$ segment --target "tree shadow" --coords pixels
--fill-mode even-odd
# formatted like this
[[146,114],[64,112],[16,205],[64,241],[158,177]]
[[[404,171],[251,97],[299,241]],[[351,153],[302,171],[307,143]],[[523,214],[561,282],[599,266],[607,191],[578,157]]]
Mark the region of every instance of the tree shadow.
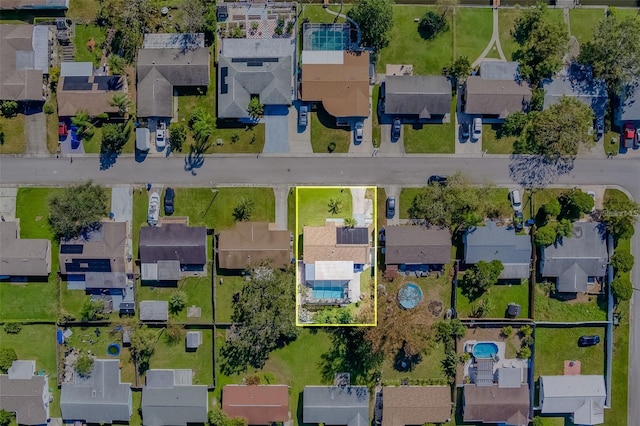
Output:
[[407,355],[404,349],[400,349],[397,353],[394,359],[393,367],[396,371],[401,372],[409,372],[413,371],[414,367],[422,361],[422,356],[419,354]]
[[562,157],[550,158],[540,155],[525,155],[515,154],[511,156],[511,163],[509,167],[510,177],[517,183],[526,188],[543,187],[558,180],[558,177],[564,174],[568,174],[574,168],[574,158],[568,158]]

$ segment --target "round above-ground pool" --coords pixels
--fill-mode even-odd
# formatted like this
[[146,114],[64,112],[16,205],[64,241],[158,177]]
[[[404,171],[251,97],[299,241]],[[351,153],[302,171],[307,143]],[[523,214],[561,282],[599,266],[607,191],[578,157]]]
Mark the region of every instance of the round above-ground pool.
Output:
[[498,347],[496,343],[490,342],[477,342],[473,347],[473,356],[478,359],[492,359],[496,355],[498,351]]
[[119,355],[121,350],[121,348],[119,344],[117,343],[111,343],[107,348],[107,354],[110,356],[115,357]]
[[419,286],[413,283],[408,283],[401,287],[398,294],[398,301],[401,307],[405,309],[412,309],[416,307],[421,301],[423,296],[422,291]]

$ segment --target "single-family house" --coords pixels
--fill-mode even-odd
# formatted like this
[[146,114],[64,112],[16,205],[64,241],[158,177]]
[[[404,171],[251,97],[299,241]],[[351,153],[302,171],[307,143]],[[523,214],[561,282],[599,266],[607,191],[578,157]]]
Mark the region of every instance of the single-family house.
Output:
[[451,82],[449,78],[442,76],[397,75],[399,76],[386,76],[385,81],[385,91],[384,114],[396,116],[403,118],[424,120],[439,119],[450,113],[452,98]]
[[68,10],[69,6],[69,0],[0,0],[0,10],[31,10],[35,11],[42,10]]
[[608,255],[605,226],[601,223],[595,222],[574,222],[572,237],[566,237],[543,249],[541,254],[540,267],[542,277],[555,280],[557,291],[571,293],[586,292],[596,279],[601,279],[605,276],[608,262]]
[[17,425],[46,425],[49,419],[50,396],[49,392],[48,375],[36,375],[36,362],[32,360],[17,360],[12,363],[6,374],[0,374],[0,409],[15,414]]
[[369,413],[369,392],[367,387],[363,386],[305,386],[303,393],[303,423],[321,423],[331,426],[367,426],[370,424]]
[[174,90],[183,87],[208,87],[210,80],[210,58],[209,49],[204,46],[204,34],[200,33],[194,34],[145,34],[142,48],[138,52],[136,73],[137,79],[137,117],[151,117],[168,118],[173,116],[173,104]]
[[480,75],[471,76],[466,79],[463,101],[463,110],[468,114],[480,115],[487,118],[504,120],[510,114],[516,112],[529,112],[532,93],[530,86],[524,80],[520,79],[517,62],[484,61],[480,65]]
[[139,313],[140,321],[149,322],[168,322],[168,301],[141,301],[139,304]]
[[248,425],[270,425],[281,422],[285,423],[289,421],[291,416],[289,409],[289,389],[287,385],[227,385],[223,387],[222,396],[222,411],[230,418],[241,418],[246,419]]
[[518,387],[501,387],[497,384],[491,384],[482,386],[475,384],[465,384],[463,390],[463,395],[462,410],[464,422],[490,423],[492,424],[496,423],[511,426],[528,426],[530,418],[530,408],[529,389],[527,384],[522,384]]
[[603,117],[606,112],[608,97],[605,80],[592,78],[591,72],[578,65],[574,64],[569,67],[566,75],[558,76],[543,82],[542,86],[545,92],[543,108],[545,109],[560,102],[563,97],[573,98],[583,103],[588,106],[593,110],[594,118]]
[[446,386],[385,386],[382,391],[383,397],[382,426],[394,426],[421,425],[427,423],[439,424],[447,422],[451,417],[452,404],[450,387]]
[[403,225],[386,227],[384,231],[385,239],[385,264],[387,276],[395,271],[429,271],[430,269],[441,270],[443,266],[451,261],[451,232],[445,228]]
[[532,249],[530,237],[526,235],[517,235],[512,228],[498,225],[494,221],[490,221],[484,226],[471,227],[463,236],[465,264],[472,265],[480,261],[490,262],[497,259],[502,263],[504,268],[499,278],[506,280],[517,280],[529,278],[530,270]]
[[176,284],[181,277],[195,271],[200,272],[205,271],[208,257],[207,252],[207,231],[205,227],[190,227],[185,224],[173,223],[155,227],[144,227],[140,229],[139,248],[139,254],[141,265],[141,281],[146,282],[160,282]]
[[640,78],[622,88],[620,96],[620,102],[615,111],[615,120],[617,125],[621,127],[627,122],[631,122],[635,123],[636,128],[640,127]]
[[58,115],[61,117],[71,117],[76,115],[78,111],[84,111],[90,116],[97,116],[101,114],[118,115],[119,111],[118,107],[110,104],[115,94],[127,94],[127,86],[125,76],[117,75],[100,75],[78,76],[68,75],[66,76],[61,73],[58,84],[57,93]]
[[45,239],[20,239],[19,221],[4,221],[0,223],[0,279],[4,279],[14,277],[47,277],[51,271],[51,244],[49,240]]
[[[44,101],[46,90],[44,76],[49,74],[49,69],[51,53],[50,42],[53,42],[53,34],[47,25],[3,24],[0,27],[0,100],[25,101]],[[3,0],[3,7],[12,8],[11,4],[21,4],[13,1],[7,3]]]
[[291,105],[294,95],[295,56],[296,38],[274,38],[270,39],[240,38],[222,38],[221,43],[221,50],[218,60],[218,77],[217,116],[221,118],[242,119],[252,119],[248,111],[249,102],[253,97],[257,97],[262,105],[267,109],[274,106],[282,106],[287,107]]
[[291,233],[286,230],[277,230],[275,223],[259,222],[237,222],[234,228],[221,231],[218,238],[218,266],[223,269],[236,270],[241,270],[264,261],[271,261],[274,267],[285,268],[292,263]]
[[604,412],[606,396],[606,390],[604,376],[598,375],[560,375],[556,376],[540,376],[540,402],[542,414],[570,414],[572,423],[582,425],[595,425],[604,423]]
[[151,369],[146,372],[145,385],[142,389],[142,400],[141,404],[143,421],[144,426],[185,426],[189,424],[206,424],[208,420],[208,394],[206,385],[193,385],[193,373],[191,369],[179,369],[174,370],[166,369]]
[[86,378],[75,373],[73,382],[61,384],[60,406],[62,413],[62,417],[65,422],[72,421],[83,421],[87,423],[103,423],[128,422],[132,413],[132,397],[131,384],[121,382],[120,359],[95,359],[92,371]]

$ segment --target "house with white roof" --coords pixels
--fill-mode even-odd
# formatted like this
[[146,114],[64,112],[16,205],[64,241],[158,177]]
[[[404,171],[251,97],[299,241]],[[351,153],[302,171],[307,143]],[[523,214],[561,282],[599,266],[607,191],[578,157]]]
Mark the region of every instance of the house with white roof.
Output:
[[585,425],[595,425],[604,423],[604,413],[606,394],[606,390],[604,376],[598,375],[561,375],[557,376],[540,376],[540,402],[542,414],[570,414],[574,424]]

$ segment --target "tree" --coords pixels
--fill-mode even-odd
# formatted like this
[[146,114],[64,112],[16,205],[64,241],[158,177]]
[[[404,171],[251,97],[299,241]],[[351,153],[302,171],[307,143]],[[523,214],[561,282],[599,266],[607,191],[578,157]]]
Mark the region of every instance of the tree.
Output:
[[353,319],[350,312],[348,308],[326,308],[317,312],[313,318],[314,324],[349,324],[353,322]]
[[49,86],[51,90],[51,91],[55,93],[57,91],[57,87],[60,75],[60,68],[58,67],[51,67],[49,71]]
[[253,199],[243,197],[239,199],[237,204],[234,209],[233,214],[234,220],[239,222],[246,221],[250,220],[255,210],[255,204]]
[[633,295],[633,287],[631,282],[628,277],[617,275],[611,283],[611,289],[612,293],[618,302],[630,300]]
[[3,328],[6,334],[19,334],[22,329],[22,323],[18,322],[8,322],[4,324]]
[[1,102],[0,103],[0,112],[3,117],[7,118],[11,118],[16,116],[18,111],[18,103],[15,101],[10,100],[6,100]]
[[518,352],[517,357],[521,359],[527,359],[531,357],[531,349],[527,346],[523,346]]
[[73,238],[78,236],[83,232],[92,228],[98,225],[101,219],[107,215],[107,196],[104,188],[89,181],[86,183],[65,188],[60,194],[56,194],[49,200],[49,208],[50,212],[49,221],[57,238]]
[[487,289],[496,283],[504,268],[503,264],[498,260],[493,260],[490,262],[480,261],[471,268],[465,272],[460,284],[463,294],[472,300],[479,298]]
[[453,349],[456,340],[465,335],[466,328],[462,322],[457,318],[450,320],[444,320],[438,321],[435,325],[435,335],[436,341],[444,344],[446,349]]
[[186,127],[181,123],[173,123],[169,125],[169,144],[172,151],[176,151],[181,152],[183,148],[183,145],[186,139]]
[[202,107],[197,107],[193,112],[189,122],[190,126],[193,131],[196,142],[206,142],[212,133],[215,126],[215,121],[211,114]]
[[443,74],[451,76],[455,78],[459,81],[464,81],[471,73],[472,69],[470,60],[467,56],[461,55],[456,58],[450,65],[446,66],[443,70]]
[[459,0],[436,0],[436,6],[442,15],[449,18],[455,15],[457,8],[459,4]]
[[552,244],[556,241],[557,237],[556,229],[551,225],[545,225],[545,226],[538,228],[535,233],[534,237],[534,241],[537,246],[544,247],[548,246]]
[[170,345],[174,345],[182,341],[183,337],[183,331],[181,327],[176,324],[170,324],[165,330],[166,341]]
[[344,221],[344,226],[347,228],[353,228],[357,226],[357,220],[354,218],[345,218]]
[[92,321],[99,320],[103,318],[102,314],[104,309],[104,301],[98,300],[92,300],[90,296],[87,296],[84,301],[80,311],[82,320],[85,321]]
[[352,384],[372,386],[379,376],[379,371],[383,358],[381,353],[377,351],[367,336],[367,328],[355,327],[333,327],[330,332],[331,346],[330,350],[321,355],[320,369],[323,382],[333,382],[336,373],[349,371]]
[[530,336],[533,334],[533,330],[532,326],[528,325],[521,326],[519,330],[523,337],[524,336]]
[[571,220],[567,219],[561,219],[555,224],[556,235],[558,238],[565,237],[569,237],[572,235],[573,231],[573,223]]
[[631,83],[640,77],[640,18],[639,14],[623,16],[617,13],[614,8],[610,8],[609,14],[601,20],[594,30],[593,38],[580,47],[579,63],[589,64],[592,68],[595,77],[605,79],[610,97],[614,96],[626,85]]
[[235,418],[229,419],[225,414],[219,407],[215,406],[212,410],[209,411],[208,416],[209,423],[213,426],[247,426],[247,421],[243,418]]
[[458,362],[458,358],[454,350],[448,350],[445,353],[445,357],[441,361],[441,366],[449,384],[453,384],[455,381],[456,374]]
[[566,218],[572,220],[577,220],[584,214],[590,213],[594,206],[594,199],[589,195],[578,189],[574,189],[562,194],[558,199],[561,206],[561,211],[558,217],[561,218]]
[[633,267],[634,263],[634,256],[630,253],[617,248],[611,258],[611,266],[618,272],[626,272],[630,271]]
[[510,136],[520,136],[528,122],[528,114],[521,112],[515,112],[510,114],[506,117],[504,122],[500,128],[499,133],[499,137]]
[[124,58],[116,54],[112,54],[108,57],[107,61],[111,74],[116,75],[121,75],[125,73],[126,62]]
[[129,132],[127,126],[120,124],[109,123],[104,125],[102,128],[102,134],[101,153],[106,154],[119,153],[121,152],[129,137]]
[[393,2],[390,0],[359,0],[347,13],[347,17],[351,19],[358,25],[361,36],[361,42],[363,46],[372,48],[375,56],[385,47],[388,46],[390,38],[389,33],[393,25]]
[[256,119],[261,118],[264,114],[264,105],[260,103],[260,99],[256,96],[252,96],[248,105],[248,106],[247,110],[251,118]]
[[487,316],[495,308],[495,304],[489,296],[485,298],[480,300],[475,304],[471,306],[471,317],[476,318],[481,318]]
[[132,100],[129,98],[128,94],[124,93],[115,93],[109,102],[109,105],[113,107],[117,107],[120,115],[124,115],[128,112],[128,108],[132,106],[133,104]]
[[144,373],[149,367],[149,361],[154,351],[157,335],[155,330],[148,328],[144,325],[133,329],[130,335],[131,345],[130,350],[132,359],[137,366],[140,373]]
[[81,376],[86,377],[90,375],[93,369],[94,362],[94,358],[83,351],[78,357],[75,364],[75,369]]
[[13,348],[6,347],[4,348],[0,348],[0,374],[6,374],[9,368],[11,367],[12,363],[18,359],[16,352]]
[[184,33],[199,33],[203,31],[205,27],[206,6],[201,0],[186,0],[181,3],[181,8],[184,12],[183,19]]
[[516,21],[511,34],[520,47],[512,56],[521,64],[520,73],[526,78],[530,79],[533,84],[537,85],[543,78],[550,77],[562,67],[563,57],[567,49],[569,38],[565,22],[555,22],[551,17],[545,4],[540,4],[533,8],[526,9]]
[[432,10],[428,10],[418,24],[418,31],[421,37],[427,40],[432,40],[442,33],[448,31],[449,25],[445,15]]
[[182,290],[177,289],[173,291],[170,296],[169,301],[169,308],[170,312],[176,314],[183,310],[186,305],[187,301],[187,294]]
[[78,110],[75,115],[71,118],[71,122],[73,126],[77,127],[78,131],[80,135],[84,134],[91,125],[90,117],[87,112],[82,110]]
[[11,425],[15,418],[15,417],[14,413],[4,410],[5,409],[0,409],[0,426],[7,426]]
[[341,213],[343,207],[343,203],[341,199],[335,198],[331,198],[329,201],[328,206],[328,210],[331,214],[336,215]]
[[624,196],[622,197],[611,197],[605,200],[603,206],[602,219],[605,224],[607,229],[612,235],[616,241],[623,239],[627,239],[634,235],[634,226],[637,220],[637,216],[640,215],[640,205]]
[[558,216],[559,215],[561,211],[561,207],[560,203],[557,199],[553,199],[543,205],[542,209],[547,219]]

